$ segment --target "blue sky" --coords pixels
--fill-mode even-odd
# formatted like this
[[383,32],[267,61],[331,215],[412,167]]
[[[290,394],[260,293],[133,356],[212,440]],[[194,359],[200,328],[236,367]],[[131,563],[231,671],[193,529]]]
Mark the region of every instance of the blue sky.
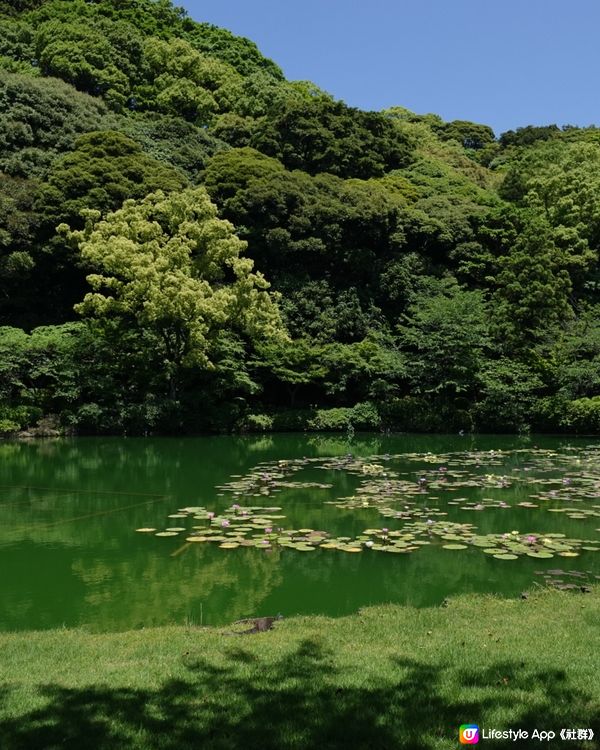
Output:
[[214,23],[255,41],[263,53],[278,62],[289,79],[308,79],[353,106],[376,110],[397,104],[421,113],[434,112],[446,119],[466,119],[489,124],[498,132],[528,124],[600,124],[600,2],[596,0],[427,0],[207,0],[176,0],[176,5],[183,5],[194,19]]

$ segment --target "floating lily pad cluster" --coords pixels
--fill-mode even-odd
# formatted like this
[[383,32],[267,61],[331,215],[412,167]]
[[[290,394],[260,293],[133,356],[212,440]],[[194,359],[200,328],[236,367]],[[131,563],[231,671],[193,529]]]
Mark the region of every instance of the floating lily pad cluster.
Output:
[[317,459],[299,459],[295,460],[283,460],[270,464],[259,464],[255,469],[245,476],[239,475],[232,475],[232,481],[222,485],[218,485],[216,489],[239,496],[241,495],[251,497],[267,496],[274,492],[279,492],[283,489],[302,488],[311,488],[325,489],[330,488],[332,484],[311,482],[297,482],[289,481],[289,477],[306,466],[308,462],[315,461]]
[[[490,509],[518,507],[563,513],[571,519],[584,521],[600,517],[600,505],[589,503],[600,496],[600,451],[594,447],[580,453],[522,449],[515,451],[470,451],[440,454],[420,453],[378,455],[362,458],[350,455],[328,458],[308,458],[261,463],[246,475],[232,475],[231,481],[218,487],[219,495],[232,494],[239,503],[218,514],[202,506],[185,507],[169,516],[171,524],[163,530],[148,527],[137,530],[161,537],[183,536],[187,543],[216,543],[222,548],[254,547],[263,549],[288,548],[300,551],[331,550],[354,553],[371,551],[408,554],[430,544],[453,552],[474,548],[493,559],[509,561],[525,557],[543,560],[559,556],[567,558],[600,550],[600,540],[567,538],[566,534],[510,531],[482,534],[472,522],[462,523],[448,520],[448,511],[476,513]],[[334,536],[324,530],[283,528],[281,508],[250,505],[251,499],[286,490],[310,488],[329,489],[332,483],[298,480],[297,473],[306,468],[328,472],[343,472],[356,478],[357,485],[352,495],[324,501],[341,510],[376,510],[393,528],[368,528],[356,536]],[[534,484],[537,491],[526,500],[510,504],[496,495],[473,500],[459,494],[467,488],[476,488],[483,494],[497,495],[500,490]],[[393,467],[395,461],[408,461],[420,464],[415,471],[400,471]],[[516,455],[521,463],[512,467],[507,461]],[[581,473],[573,469],[574,462],[586,467]],[[568,502],[565,507],[556,507],[556,501]],[[489,466],[500,468],[489,473]]]
[[284,529],[278,525],[285,516],[279,513],[280,507],[242,506],[235,504],[219,515],[202,506],[181,508],[177,513],[171,514],[168,518],[184,518],[204,522],[187,527],[169,527],[162,531],[148,527],[136,529],[142,533],[153,533],[158,537],[184,536],[187,543],[213,542],[223,549],[234,549],[240,547],[257,547],[263,549],[270,549],[276,546],[293,548],[302,551],[311,551],[329,540],[327,532],[308,528],[298,529]]

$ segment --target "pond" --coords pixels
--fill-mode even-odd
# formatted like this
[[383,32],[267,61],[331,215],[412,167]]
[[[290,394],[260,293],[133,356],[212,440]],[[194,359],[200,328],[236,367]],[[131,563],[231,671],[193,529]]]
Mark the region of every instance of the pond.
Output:
[[488,592],[510,597],[546,584],[580,591],[600,579],[600,441],[589,438],[474,436],[357,435],[353,437],[285,434],[262,436],[221,436],[190,438],[86,438],[0,443],[0,630],[18,630],[81,626],[101,632],[168,624],[222,625],[249,616],[310,614],[343,615],[373,604],[389,602],[438,607],[447,597],[470,592]]

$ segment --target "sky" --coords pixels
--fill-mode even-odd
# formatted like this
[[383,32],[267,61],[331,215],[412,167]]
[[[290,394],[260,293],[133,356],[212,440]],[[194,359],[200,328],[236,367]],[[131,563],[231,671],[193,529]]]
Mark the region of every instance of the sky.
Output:
[[350,105],[375,111],[399,104],[418,113],[435,112],[446,120],[463,119],[490,124],[497,134],[519,126],[547,124],[600,125],[600,1],[592,0],[363,0],[175,0],[175,4],[185,7],[192,18],[222,26],[253,40],[264,54],[278,63],[289,80],[309,80]]

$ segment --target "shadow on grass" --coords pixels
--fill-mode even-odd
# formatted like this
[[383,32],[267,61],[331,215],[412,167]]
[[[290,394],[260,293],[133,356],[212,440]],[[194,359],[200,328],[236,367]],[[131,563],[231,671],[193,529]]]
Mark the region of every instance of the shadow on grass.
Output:
[[[484,724],[492,708],[506,708],[513,728],[593,727],[598,735],[600,725],[590,697],[574,689],[565,673],[554,670],[540,671],[523,663],[501,662],[474,672],[457,670],[453,665],[433,666],[408,658],[394,658],[380,685],[357,686],[355,673],[351,675],[336,666],[332,655],[315,640],[308,639],[282,660],[271,664],[237,644],[226,651],[226,659],[218,667],[198,654],[183,656],[184,678],[167,680],[158,690],[100,687],[69,689],[53,685],[39,687],[47,705],[17,718],[0,721],[0,747],[4,750],[48,750],[56,748],[71,750],[119,750],[126,747],[147,750],[246,750],[294,750],[331,749],[426,750],[430,748],[458,747],[458,725],[470,721]],[[596,744],[569,742],[569,747],[593,748]],[[487,747],[507,747],[506,743],[485,742]],[[558,747],[561,743],[543,743],[543,747]]]

